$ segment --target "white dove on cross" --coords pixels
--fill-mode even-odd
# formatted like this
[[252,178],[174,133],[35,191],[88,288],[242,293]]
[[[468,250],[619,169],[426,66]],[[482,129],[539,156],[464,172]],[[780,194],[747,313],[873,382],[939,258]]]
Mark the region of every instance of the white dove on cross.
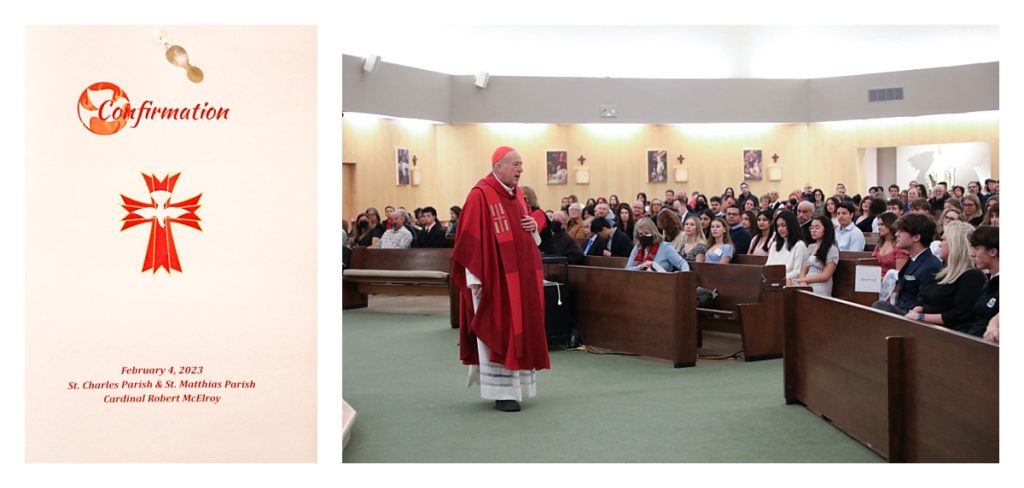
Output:
[[165,227],[165,222],[166,218],[178,218],[189,212],[184,209],[176,207],[168,207],[167,203],[170,199],[172,195],[170,192],[159,190],[151,193],[150,195],[155,204],[154,207],[144,207],[137,210],[134,213],[146,219],[155,218],[157,222],[161,227]]

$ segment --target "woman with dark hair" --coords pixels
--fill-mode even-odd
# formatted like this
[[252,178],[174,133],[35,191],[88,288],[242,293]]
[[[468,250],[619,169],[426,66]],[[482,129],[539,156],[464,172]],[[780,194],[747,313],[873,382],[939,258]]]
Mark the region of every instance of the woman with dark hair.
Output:
[[582,219],[593,218],[595,215],[595,205],[588,205],[583,208],[582,213]]
[[[877,226],[876,221],[877,217],[886,211],[886,201],[881,198],[864,198],[870,202],[867,205],[867,215],[858,218],[856,225],[863,233],[877,232]],[[864,211],[865,205],[863,201],[860,208]]]
[[724,200],[726,196],[731,196],[735,197],[735,193],[733,188],[731,187],[726,187],[722,195],[721,196],[723,200]]
[[909,259],[909,252],[896,246],[896,238],[895,233],[892,229],[895,222],[898,218],[895,213],[889,212],[884,212],[878,218],[878,231],[879,237],[877,242],[873,251],[873,257],[878,260],[881,270],[881,275],[884,277],[889,270],[893,270],[900,271]]
[[634,239],[635,244],[627,260],[625,269],[647,271],[645,270],[684,271],[689,271],[689,265],[678,253],[673,246],[665,243],[656,226],[650,218],[644,218],[636,223],[636,229]]
[[682,249],[685,242],[685,236],[683,232],[683,226],[679,219],[679,216],[672,210],[664,209],[656,216],[655,223],[662,233],[664,240],[672,245],[678,253],[682,254]]
[[698,194],[692,201],[693,204],[692,211],[699,214],[710,208],[709,207],[708,202],[706,196],[702,194]]
[[645,213],[649,211],[649,205],[647,196],[645,192],[639,192],[636,197],[636,200],[640,201],[643,203],[644,211]]
[[448,228],[446,233],[446,237],[452,239],[456,236],[458,219],[461,213],[461,207],[456,205],[451,207],[450,208],[450,218]]
[[631,206],[626,203],[621,203],[616,207],[615,214],[616,229],[623,231],[628,236],[632,236],[634,233],[636,221],[634,219]]
[[838,197],[832,196],[834,197],[830,197],[826,200],[825,209],[823,215],[829,218],[832,223],[834,229],[838,224],[838,219],[835,214],[836,210],[839,206],[842,203]]
[[963,186],[958,185],[954,185],[952,188],[951,193],[952,191],[952,196],[959,199],[963,197],[964,196],[966,192]]
[[741,211],[741,225],[752,237],[756,232],[756,225],[757,211]]
[[609,208],[614,209],[618,208],[621,202],[620,203],[618,196],[615,194],[613,194],[609,196],[608,201]]
[[705,262],[726,264],[729,263],[735,254],[735,250],[728,230],[729,226],[727,222],[724,218],[718,217],[711,221],[710,230],[709,247],[705,256]]
[[711,223],[716,217],[713,211],[709,209],[706,209],[701,212],[698,215],[701,225],[701,230],[704,236],[710,237],[710,227]]
[[592,197],[591,197],[586,200],[584,207],[595,207],[597,203],[597,201]]
[[[986,204],[988,209],[983,220],[982,225],[986,225],[999,226],[999,206],[998,201],[990,205]],[[994,197],[989,199],[991,201]]]
[[742,212],[755,212],[756,217],[757,205],[757,201],[753,198],[744,199]]
[[813,199],[812,203],[814,204],[814,215],[823,215],[825,210],[826,198],[824,192],[819,188],[815,188],[813,191]]
[[[352,244],[356,247],[371,247],[376,246],[383,234],[386,228],[380,219],[379,211],[373,207],[369,207],[364,213],[367,219],[369,228],[369,232],[365,234],[361,234],[360,238]],[[357,232],[359,228],[357,223]]]
[[762,210],[754,219],[755,224],[750,231],[752,237],[748,253],[752,255],[767,256],[774,237],[774,229],[772,223],[772,214],[770,210]]
[[774,241],[770,244],[766,265],[781,264],[786,266],[786,276],[787,284],[791,285],[795,283],[801,272],[808,255],[807,247],[803,239],[799,222],[792,211],[783,211],[776,214],[772,226],[772,230],[775,236]]
[[813,242],[808,249],[808,258],[804,261],[801,273],[796,282],[797,285],[811,285],[813,293],[825,296],[831,296],[833,282],[832,278],[839,261],[839,250],[836,244],[834,227],[830,218],[823,216],[816,216],[812,221],[810,228],[811,235]]
[[351,247],[368,247],[370,244],[361,244],[364,242],[371,242],[369,236],[372,229],[369,223],[369,219],[364,212],[356,216],[355,226],[350,241],[345,244]]

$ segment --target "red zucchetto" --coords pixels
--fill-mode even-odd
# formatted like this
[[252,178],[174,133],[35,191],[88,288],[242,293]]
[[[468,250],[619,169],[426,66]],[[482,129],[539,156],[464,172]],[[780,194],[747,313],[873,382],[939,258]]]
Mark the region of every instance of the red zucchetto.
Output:
[[495,150],[492,156],[492,165],[497,163],[500,159],[510,152],[514,150],[513,148],[505,146],[501,146]]

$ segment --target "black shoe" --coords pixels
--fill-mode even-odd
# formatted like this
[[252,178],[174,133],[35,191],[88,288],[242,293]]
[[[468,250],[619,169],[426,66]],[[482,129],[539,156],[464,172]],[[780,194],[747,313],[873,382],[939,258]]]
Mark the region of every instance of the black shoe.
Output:
[[495,405],[495,409],[504,412],[516,412],[520,411],[520,405],[517,401],[513,400],[496,400]]

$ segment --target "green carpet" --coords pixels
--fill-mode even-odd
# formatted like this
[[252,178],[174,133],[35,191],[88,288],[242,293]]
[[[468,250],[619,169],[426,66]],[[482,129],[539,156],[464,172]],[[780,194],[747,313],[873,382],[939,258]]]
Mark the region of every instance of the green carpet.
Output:
[[504,413],[493,410],[493,402],[480,399],[478,387],[466,388],[466,369],[458,359],[458,331],[449,328],[447,315],[405,315],[360,310],[343,313],[343,388],[345,400],[358,412],[352,437],[343,454],[344,462],[759,462],[882,462],[880,457],[802,407],[783,404],[783,360],[674,369],[666,364],[637,357],[592,354],[581,351],[552,351],[552,369],[538,375],[538,396],[524,402],[521,413]]

